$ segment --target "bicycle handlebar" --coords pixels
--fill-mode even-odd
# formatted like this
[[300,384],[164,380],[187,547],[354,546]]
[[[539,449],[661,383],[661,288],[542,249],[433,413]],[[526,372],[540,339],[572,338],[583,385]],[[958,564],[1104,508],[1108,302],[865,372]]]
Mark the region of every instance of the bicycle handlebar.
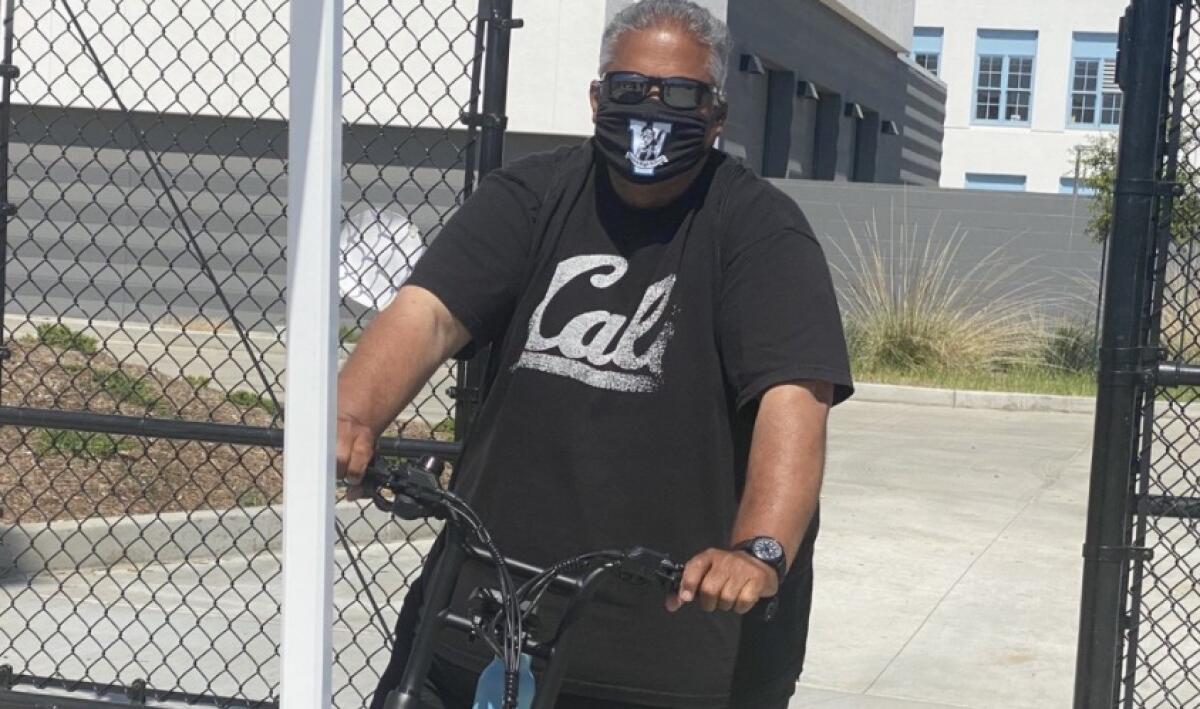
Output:
[[[443,520],[455,517],[455,510],[447,504],[447,498],[456,499],[441,487],[440,478],[445,464],[430,455],[418,466],[389,467],[373,459],[365,472],[360,484],[370,495],[377,508],[408,520],[432,517]],[[660,583],[667,590],[677,590],[682,577],[683,565],[672,560],[668,555],[640,546],[627,549],[592,552],[587,556],[602,555],[619,564],[619,571],[628,577]],[[543,575],[548,570],[505,557],[507,564],[511,570],[530,577]],[[552,583],[567,590],[579,591],[583,582],[565,574],[556,574]],[[490,558],[487,551],[476,546],[469,548],[471,555],[482,562]],[[383,489],[389,490],[393,496],[390,500],[379,493]]]
[[[598,579],[613,571],[627,581],[656,582],[668,591],[678,590],[684,567],[665,554],[641,547],[593,552],[559,562],[545,569],[502,556],[478,517],[465,501],[441,487],[442,462],[429,456],[418,465],[386,466],[377,459],[370,463],[360,483],[378,508],[406,520],[435,518],[448,521],[445,549],[430,573],[424,607],[415,638],[405,673],[389,707],[420,707],[419,692],[430,664],[437,627],[450,627],[485,638],[500,657],[500,650],[489,635],[496,632],[496,622],[509,613],[517,616],[506,618],[500,642],[516,642],[514,651],[527,653],[546,661],[533,704],[533,709],[550,709],[554,703],[566,669],[564,647],[583,608],[595,593]],[[491,625],[450,612],[450,599],[461,565],[468,558],[493,562],[501,579],[501,587],[496,597],[487,589],[476,589],[476,594],[491,604]],[[551,642],[538,643],[521,630],[521,617],[534,613],[543,593],[555,585],[572,597]],[[514,682],[506,688],[505,707],[515,706],[515,679],[516,671],[510,659],[506,661],[506,683],[510,674]],[[512,590],[511,574],[530,578],[519,590]],[[464,532],[470,530],[483,546],[471,544]],[[569,574],[576,570],[586,573],[579,579]],[[380,491],[391,491],[390,500]]]

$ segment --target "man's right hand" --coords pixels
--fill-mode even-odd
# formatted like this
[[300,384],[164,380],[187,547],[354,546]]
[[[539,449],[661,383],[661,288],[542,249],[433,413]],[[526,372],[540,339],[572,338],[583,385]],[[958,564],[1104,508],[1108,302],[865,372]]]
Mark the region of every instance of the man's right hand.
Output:
[[374,456],[375,450],[376,436],[373,430],[352,415],[339,413],[337,419],[336,469],[338,479],[345,479],[348,484],[346,499],[354,500],[362,497],[361,480],[368,465]]
[[400,289],[395,299],[368,325],[339,374],[338,385],[336,475],[348,483],[347,499],[358,499],[364,496],[360,484],[367,467],[375,452],[378,435],[411,402],[441,364],[470,341],[470,334],[433,293],[419,287],[406,285]]

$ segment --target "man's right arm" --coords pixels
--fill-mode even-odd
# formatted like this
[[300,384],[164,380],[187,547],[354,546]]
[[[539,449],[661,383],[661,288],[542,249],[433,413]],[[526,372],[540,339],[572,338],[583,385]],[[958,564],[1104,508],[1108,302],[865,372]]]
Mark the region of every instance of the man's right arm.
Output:
[[471,337],[466,328],[432,292],[416,286],[402,287],[395,300],[376,317],[365,330],[354,351],[342,367],[338,380],[337,428],[337,475],[356,483],[374,455],[376,441],[383,431],[415,397],[440,365],[470,342]]

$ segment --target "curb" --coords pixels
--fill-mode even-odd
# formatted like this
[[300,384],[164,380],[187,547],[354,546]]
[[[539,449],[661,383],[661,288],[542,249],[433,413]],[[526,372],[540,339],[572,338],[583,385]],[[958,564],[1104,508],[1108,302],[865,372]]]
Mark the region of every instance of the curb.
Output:
[[[282,506],[235,508],[218,511],[207,510],[137,515],[114,518],[99,517],[82,520],[63,520],[47,523],[29,523],[0,527],[0,578],[15,574],[30,576],[45,573],[127,564],[165,563],[217,558],[232,552],[247,557],[278,550],[282,542]],[[368,504],[345,501],[335,506],[336,520],[341,523],[348,541],[356,545],[432,538],[436,531],[429,523],[398,520]]]
[[1009,411],[1064,413],[1093,415],[1095,410],[1095,398],[1084,397],[944,389],[868,383],[856,383],[853,401],[947,407],[952,408]]

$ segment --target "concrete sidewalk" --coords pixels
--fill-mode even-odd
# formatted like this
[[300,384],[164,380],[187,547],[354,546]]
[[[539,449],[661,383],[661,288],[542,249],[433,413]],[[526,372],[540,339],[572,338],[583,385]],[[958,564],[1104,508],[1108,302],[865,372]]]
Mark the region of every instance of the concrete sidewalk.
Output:
[[[1072,686],[1091,417],[1077,414],[1021,413],[852,402],[837,409],[832,418],[809,658],[794,707],[893,709],[928,707],[1069,707]],[[95,679],[111,673],[131,681],[137,668],[158,668],[148,678],[152,686],[167,686],[177,672],[188,689],[262,698],[277,680],[279,557],[270,549],[246,557],[82,571],[65,576],[6,581],[0,588],[0,662],[22,667],[21,655],[34,658],[31,670],[79,675],[85,668],[65,657],[83,655]],[[385,663],[381,631],[370,628],[370,606],[339,552],[343,578],[337,585],[334,637],[340,661],[335,673],[339,708],[359,706]],[[372,545],[357,552],[391,623],[404,583],[417,562],[416,549],[402,545]]]
[[817,547],[815,599],[806,670],[794,706],[890,708],[915,707],[1065,707],[1071,704],[1092,418],[1084,415],[979,411],[853,403],[833,412],[821,534]]

